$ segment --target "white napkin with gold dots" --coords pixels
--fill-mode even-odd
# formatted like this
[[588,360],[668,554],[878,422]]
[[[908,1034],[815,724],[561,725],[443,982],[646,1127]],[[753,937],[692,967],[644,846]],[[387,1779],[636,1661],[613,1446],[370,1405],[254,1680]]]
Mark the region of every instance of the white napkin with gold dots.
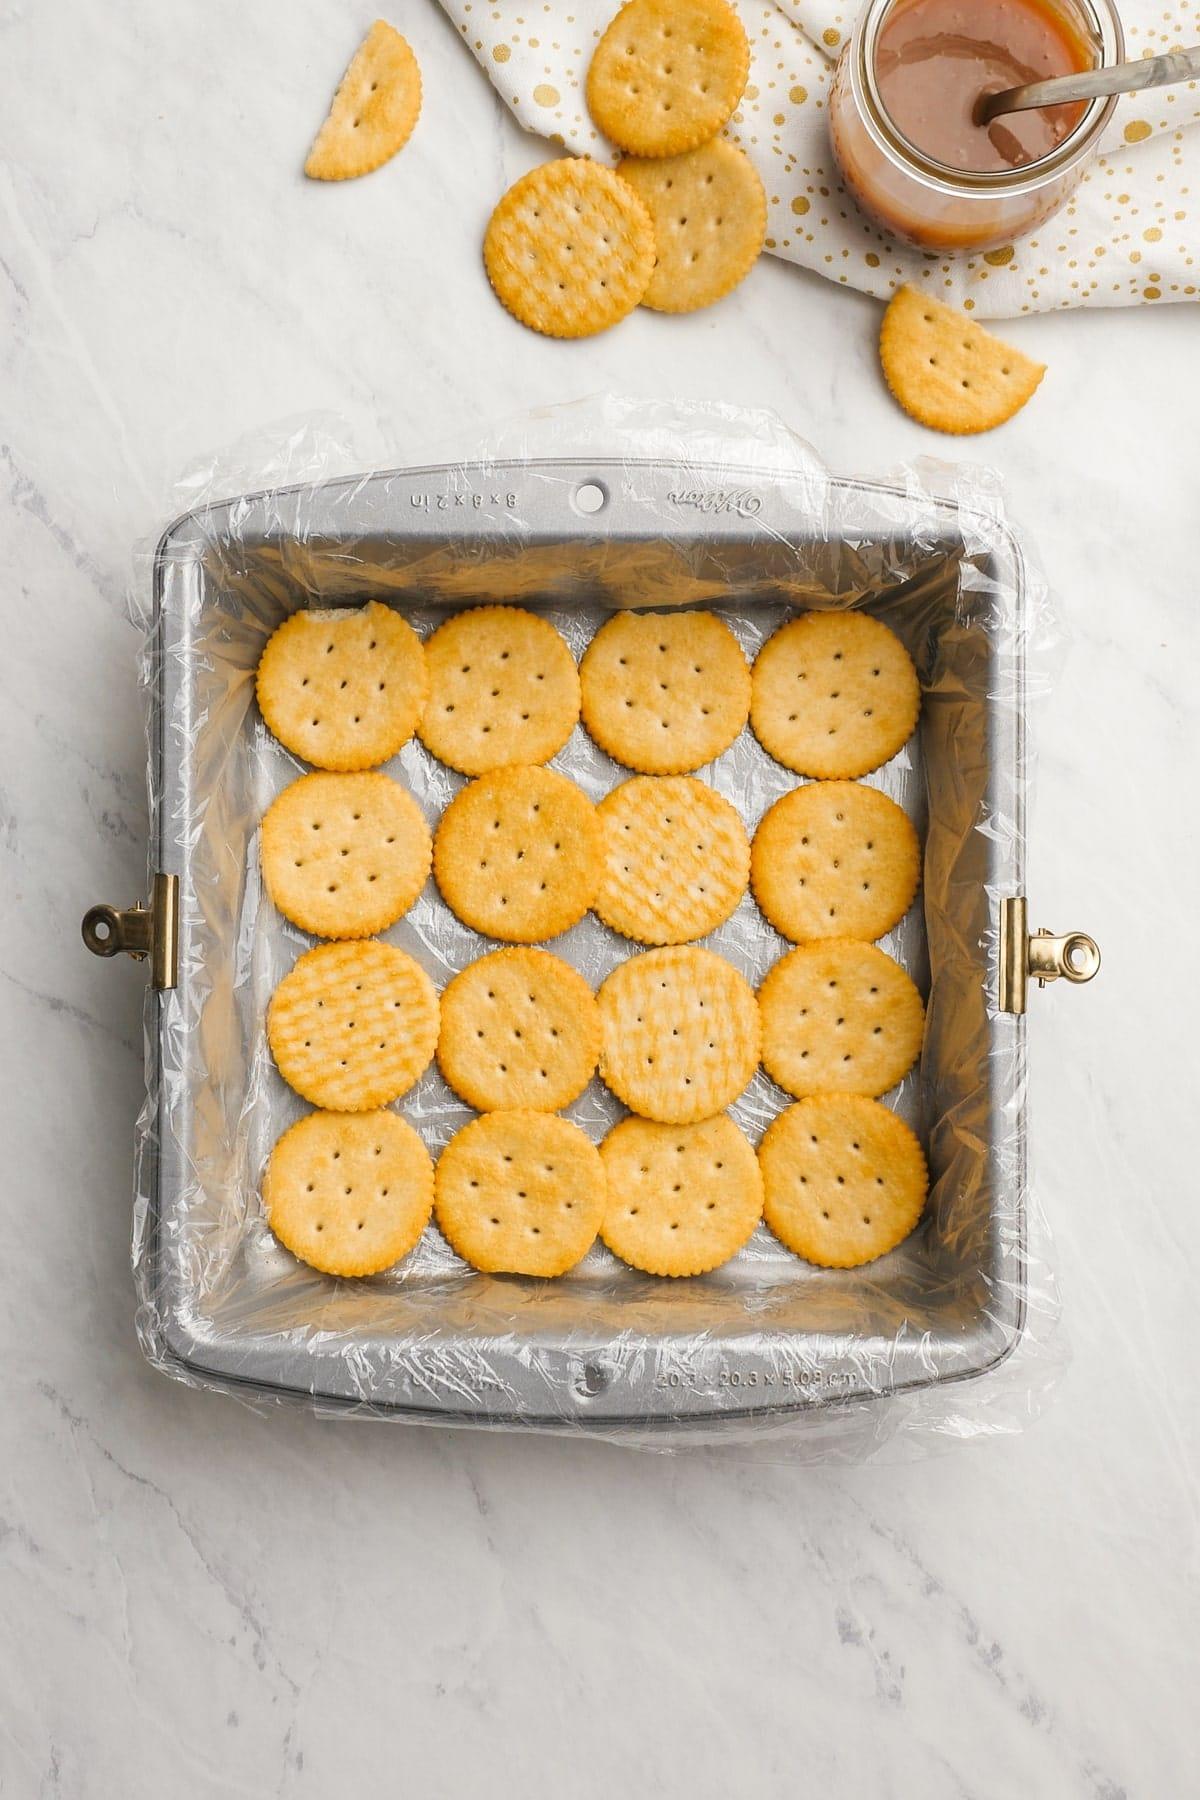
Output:
[[[988,253],[950,258],[929,257],[899,245],[862,216],[839,182],[828,141],[825,106],[835,60],[857,13],[855,0],[734,0],[752,45],[749,84],[726,134],[754,158],[770,201],[766,249],[832,280],[886,298],[906,280],[989,318],[1064,307],[1194,299],[1200,292],[1200,82],[1130,95],[1119,101],[1098,158],[1067,206],[1029,237]],[[524,127],[571,151],[614,161],[613,152],[589,119],[584,79],[593,48],[618,8],[618,0],[440,0],[498,91]],[[1122,0],[1122,17],[1131,58],[1200,43],[1200,0]]]

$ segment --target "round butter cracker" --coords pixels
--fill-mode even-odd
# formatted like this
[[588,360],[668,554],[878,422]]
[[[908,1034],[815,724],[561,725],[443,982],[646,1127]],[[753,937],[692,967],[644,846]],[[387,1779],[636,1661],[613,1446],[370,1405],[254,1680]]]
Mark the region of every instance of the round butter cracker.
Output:
[[316,771],[293,782],[273,802],[262,821],[262,870],[267,891],[279,911],[301,929],[322,937],[350,939],[382,932],[407,912],[421,891],[431,867],[431,838],[425,819],[410,793],[381,772],[333,773]]
[[736,1123],[723,1114],[691,1125],[669,1125],[632,1117],[620,1121],[599,1146],[606,1173],[608,1196],[600,1235],[609,1249],[633,1267],[656,1276],[685,1277],[706,1273],[727,1261],[743,1247],[758,1224],[762,1210],[762,1182],[755,1153]]
[[409,1089],[432,1060],[438,1036],[438,999],[431,980],[412,957],[392,946],[372,940],[321,944],[301,956],[276,989],[268,1008],[266,1034],[279,1071],[293,1089],[316,1106],[332,1111],[357,1112],[383,1107]]
[[415,1248],[432,1214],[434,1179],[432,1160],[418,1135],[405,1120],[387,1110],[355,1114],[316,1112],[308,1115],[284,1133],[273,1148],[263,1180],[263,1196],[269,1226],[277,1239],[293,1254],[320,1271],[340,1277],[366,1276],[390,1267]]
[[769,1076],[793,1096],[841,1092],[877,1097],[896,1085],[912,1066],[921,1049],[925,1009],[916,986],[895,961],[872,944],[851,940],[823,940],[798,946],[775,963],[758,990],[763,1034],[762,1062]]
[[750,673],[737,638],[722,620],[707,612],[639,613],[615,612],[595,635],[580,664],[583,722],[595,742],[617,761],[644,774],[680,774],[695,770],[727,750],[749,717]]
[[593,906],[602,921],[632,940],[651,945],[680,944],[712,932],[732,914],[748,884],[749,845],[744,826],[734,807],[706,784],[690,776],[662,777],[636,776],[614,789],[597,806],[603,839],[604,872]]
[[435,1219],[454,1252],[482,1272],[552,1277],[567,1273],[591,1248],[603,1217],[606,1191],[604,1169],[597,1149],[577,1126],[553,1114],[516,1110],[489,1112],[461,1129],[441,1153],[435,1176]]
[[434,838],[434,873],[441,893],[453,912],[466,924],[485,935],[511,942],[529,943],[555,936],[577,923],[591,904],[600,877],[600,832],[593,804],[569,778],[540,766],[496,770],[463,787],[444,812]]
[[599,1016],[593,992],[581,974],[554,955],[539,949],[522,947],[502,950],[477,960],[456,976],[443,991],[437,1056],[444,1078],[466,1103],[480,1111],[523,1109],[554,1112],[574,1101],[595,1074],[600,1044]]
[[791,790],[769,809],[758,826],[751,848],[751,884],[759,907],[778,932],[796,942],[829,938],[854,938],[873,942],[898,923],[915,897],[920,873],[920,843],[911,821],[896,803],[874,788],[848,781],[819,781]]
[[430,689],[420,729],[421,740],[436,758],[462,773],[473,776],[503,766],[545,763],[563,747],[580,715],[580,684],[574,660],[562,636],[546,619],[519,608],[499,605],[476,608],[453,615],[425,642]]
[[762,250],[767,220],[766,197],[759,174],[743,151],[724,139],[714,139],[698,148],[672,157],[624,158],[616,172],[635,189],[651,214],[657,246],[656,266],[641,304],[667,313],[684,313],[708,306],[729,293],[747,274]]
[[764,1219],[786,1248],[810,1262],[828,1268],[854,1268],[878,1258],[897,1246],[913,1230],[924,1208],[928,1186],[927,1166],[917,1137],[903,1121],[876,1100],[850,1095],[824,1095],[801,1099],[771,1123],[758,1149],[764,1187]]
[[497,204],[484,235],[484,263],[491,286],[506,309],[525,326],[556,338],[576,338],[591,335],[619,322],[641,302],[653,273],[655,254],[653,227],[645,207],[632,188],[609,169],[587,158],[566,158],[539,166],[513,184]]
[[360,608],[340,610],[297,610],[282,623],[267,642],[257,667],[256,694],[265,724],[286,748],[315,767],[337,771],[368,770],[396,754],[415,732],[425,702],[427,685],[423,646],[409,624],[397,612],[377,601]]
[[638,156],[667,156],[696,147],[715,137],[731,116],[746,87],[750,61],[747,35],[735,10],[723,0],[628,0],[611,22],[593,53],[587,76],[587,100],[590,114],[601,131],[621,148]]
[[618,966],[605,980],[598,993],[602,1032],[600,1075],[618,1099],[640,1116],[672,1124],[691,1123],[723,1111],[744,1090],[759,1062],[761,1027],[755,995],[739,972],[722,957],[700,947],[672,947],[649,951]]
[[895,634],[879,621],[860,611],[808,612],[785,623],[761,649],[752,671],[751,725],[765,750],[784,766],[800,774],[825,779],[860,777],[879,767],[900,749],[917,725],[921,690],[912,660]]

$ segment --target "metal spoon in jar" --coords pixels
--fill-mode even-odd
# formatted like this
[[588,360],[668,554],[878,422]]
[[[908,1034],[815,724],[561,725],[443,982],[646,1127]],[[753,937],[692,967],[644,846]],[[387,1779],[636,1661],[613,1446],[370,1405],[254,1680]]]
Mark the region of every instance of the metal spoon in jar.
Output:
[[987,125],[998,116],[1012,112],[1060,105],[1192,80],[1200,78],[1200,46],[1157,56],[1035,82],[983,96],[976,104],[974,116],[976,124]]

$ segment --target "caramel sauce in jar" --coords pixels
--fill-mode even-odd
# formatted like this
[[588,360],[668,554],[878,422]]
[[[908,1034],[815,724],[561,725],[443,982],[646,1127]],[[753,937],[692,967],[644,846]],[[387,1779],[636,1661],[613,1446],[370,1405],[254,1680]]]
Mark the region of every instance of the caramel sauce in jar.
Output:
[[1098,146],[1100,133],[1112,110],[1112,98],[1004,115],[985,126],[975,123],[977,101],[1004,89],[1121,60],[1125,45],[1113,0],[869,0],[838,66],[830,101],[831,137],[844,180],[861,207],[893,234],[927,249],[981,249],[1007,242],[1052,213],[1071,192]]

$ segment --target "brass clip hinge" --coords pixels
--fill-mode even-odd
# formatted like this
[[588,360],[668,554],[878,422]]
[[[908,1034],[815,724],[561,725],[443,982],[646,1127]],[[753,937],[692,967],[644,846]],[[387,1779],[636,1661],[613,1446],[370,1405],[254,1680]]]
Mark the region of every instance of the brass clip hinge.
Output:
[[90,907],[82,922],[82,936],[87,947],[96,955],[110,957],[123,952],[140,961],[149,958],[151,984],[157,990],[174,989],[178,979],[178,875],[158,872],[154,877],[149,908],[139,903],[122,910],[106,904]]
[[1061,977],[1073,983],[1089,982],[1099,970],[1101,959],[1099,948],[1090,936],[1079,931],[1056,936],[1042,929],[1030,934],[1027,922],[1027,902],[1024,896],[1011,896],[1001,900],[1000,927],[999,1005],[1001,1011],[1020,1015],[1026,1011],[1028,983],[1033,978],[1042,986]]

